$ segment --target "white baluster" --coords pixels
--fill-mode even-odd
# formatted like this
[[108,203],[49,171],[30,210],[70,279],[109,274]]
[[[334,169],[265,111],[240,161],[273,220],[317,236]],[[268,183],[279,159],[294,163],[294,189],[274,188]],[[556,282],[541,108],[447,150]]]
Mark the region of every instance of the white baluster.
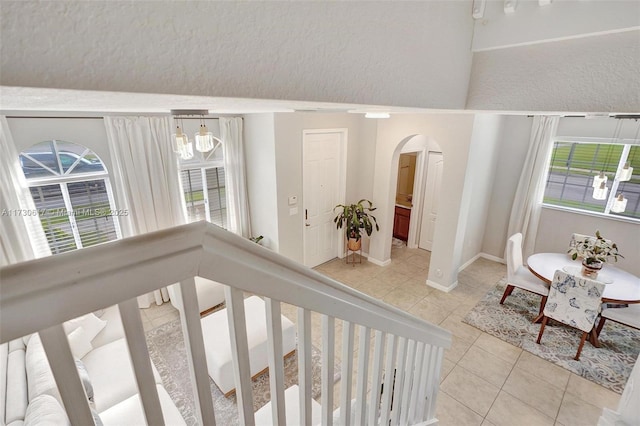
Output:
[[385,333],[378,330],[375,332],[374,355],[374,362],[372,372],[372,383],[370,395],[370,400],[368,422],[370,426],[374,426],[378,425],[379,408],[380,400],[380,393],[384,353]]
[[334,318],[323,314],[322,319],[322,386],[321,394],[322,416],[322,425],[332,426],[333,422],[333,400],[334,378],[335,322]]
[[411,395],[411,400],[408,415],[409,423],[417,423],[417,408],[419,404],[418,400],[421,381],[422,366],[424,359],[425,344],[422,342],[418,342],[416,349],[415,364],[414,366],[413,383]]
[[144,410],[147,424],[156,425],[164,425],[162,413],[148,350],[146,343],[144,329],[140,316],[140,310],[137,303],[137,299],[129,299],[119,304],[118,306],[133,368],[135,373],[137,385]]
[[284,370],[281,310],[280,302],[266,297],[265,299],[268,344],[268,354],[269,376],[271,396],[272,420],[274,425],[286,426],[284,391]]
[[398,338],[393,335],[389,335],[389,338],[387,342],[387,346],[385,363],[384,380],[380,420],[380,425],[388,425],[390,418],[391,403],[393,392],[395,369],[395,364]]
[[343,328],[342,355],[341,359],[342,365],[341,386],[340,395],[340,419],[341,425],[349,426],[351,421],[351,395],[353,364],[353,356],[354,344],[353,340],[354,330],[354,324],[347,321],[343,321]]
[[368,327],[360,326],[360,335],[358,349],[359,358],[358,361],[358,373],[356,387],[356,394],[355,425],[362,425],[366,424],[366,398],[368,379],[369,350],[370,342],[370,330]]
[[[70,421],[74,425],[93,425],[94,421],[88,403],[87,397],[79,377],[75,362],[72,355],[65,332],[62,325],[57,325],[41,330],[39,333],[41,340],[61,397]],[[162,423],[162,416],[160,420]]]
[[226,286],[225,289],[226,307],[230,334],[231,350],[234,370],[234,376],[236,388],[236,394],[240,424],[248,426],[254,426],[255,422],[253,408],[249,355],[246,326],[246,320],[244,306],[243,292],[237,288]]
[[430,372],[431,379],[429,385],[430,392],[429,394],[429,405],[427,406],[426,419],[429,420],[435,418],[436,408],[437,396],[439,388],[441,368],[442,358],[443,358],[444,350],[441,346],[433,349],[436,350],[436,354],[434,358],[434,363],[431,371]]
[[311,371],[311,311],[302,308],[298,308],[298,370],[300,394],[299,393],[300,415],[300,423],[306,425],[311,425],[311,388],[312,384]]
[[399,340],[398,358],[395,379],[394,391],[391,414],[392,414],[391,424],[395,425],[399,424],[399,420],[401,409],[403,388],[404,384],[405,368],[405,361],[408,341],[402,337]]
[[425,414],[425,408],[427,404],[428,392],[429,387],[430,371],[432,363],[432,359],[434,355],[433,346],[425,343],[424,358],[421,372],[419,396],[416,413],[416,419],[419,421],[423,421]]
[[409,411],[413,381],[415,366],[416,342],[413,340],[409,340],[407,355],[407,360],[404,375],[404,382],[402,394],[401,416],[398,423],[405,426],[408,422],[409,416]]
[[180,315],[191,380],[195,397],[196,413],[200,424],[215,426],[215,419],[212,396],[207,367],[206,359],[203,355],[205,351],[194,277],[184,281],[178,286],[181,296],[176,302],[181,304]]

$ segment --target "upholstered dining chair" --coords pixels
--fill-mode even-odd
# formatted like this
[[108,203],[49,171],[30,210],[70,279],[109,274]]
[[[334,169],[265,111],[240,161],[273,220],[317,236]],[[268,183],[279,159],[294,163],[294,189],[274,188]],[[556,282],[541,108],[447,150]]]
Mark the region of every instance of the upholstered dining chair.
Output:
[[582,337],[576,355],[574,359],[578,361],[587,336],[594,330],[595,321],[601,309],[601,298],[605,284],[580,276],[572,275],[558,269],[554,275],[547,302],[543,312],[543,318],[537,341],[539,345],[548,319],[550,318],[583,331]]
[[607,319],[640,330],[640,304],[631,304],[627,307],[612,307],[603,309],[601,313],[601,318],[596,329],[598,337]]
[[523,265],[522,246],[522,233],[517,233],[508,238],[506,251],[507,263],[507,286],[499,304],[503,304],[506,298],[511,295],[515,287],[537,294],[542,296],[539,312],[540,315],[533,322],[538,321],[541,317],[544,308],[547,301],[547,297],[549,293],[549,285],[537,277]]

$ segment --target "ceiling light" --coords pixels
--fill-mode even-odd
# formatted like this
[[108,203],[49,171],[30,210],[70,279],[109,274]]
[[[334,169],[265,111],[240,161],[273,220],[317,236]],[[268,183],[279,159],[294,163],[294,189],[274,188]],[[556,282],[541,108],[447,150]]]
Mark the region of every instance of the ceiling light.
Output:
[[390,118],[390,114],[387,112],[368,112],[364,114],[366,118],[379,118],[383,119]]

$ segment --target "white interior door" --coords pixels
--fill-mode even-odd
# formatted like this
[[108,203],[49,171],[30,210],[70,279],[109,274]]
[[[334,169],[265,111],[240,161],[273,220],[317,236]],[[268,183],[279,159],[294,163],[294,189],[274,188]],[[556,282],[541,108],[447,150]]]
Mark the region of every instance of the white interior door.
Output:
[[443,158],[442,153],[434,152],[428,152],[427,171],[424,200],[423,214],[421,224],[419,243],[419,248],[425,249],[431,251],[432,248],[435,225],[438,213],[443,166]]
[[313,133],[309,131],[304,133],[303,144],[303,174],[304,230],[304,262],[306,266],[313,267],[339,256],[339,234],[333,221],[335,216],[333,209],[337,204],[342,203],[339,186],[341,181],[342,161],[341,154],[344,133],[338,132],[329,132]]

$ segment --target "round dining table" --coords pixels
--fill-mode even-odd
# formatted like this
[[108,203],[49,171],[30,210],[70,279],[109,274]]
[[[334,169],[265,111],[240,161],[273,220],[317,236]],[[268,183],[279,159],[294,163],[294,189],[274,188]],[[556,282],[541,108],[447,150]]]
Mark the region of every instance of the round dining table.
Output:
[[[598,274],[596,280],[605,283],[602,299],[603,303],[620,304],[622,305],[640,303],[640,279],[634,275],[608,264],[606,264]],[[580,261],[571,259],[568,254],[562,253],[537,253],[528,257],[527,262],[529,270],[536,276],[547,283],[551,284],[556,270],[561,270],[576,275],[580,275],[582,266]],[[589,340],[596,348],[600,346],[595,326],[590,334]],[[542,315],[535,320],[537,322]]]
[[[630,273],[615,267],[607,263],[598,274],[596,280],[604,283],[605,285],[602,297],[603,303],[626,304],[640,303],[640,278]],[[577,260],[572,260],[568,254],[560,253],[538,253],[530,256],[527,260],[529,270],[536,276],[549,284],[552,282],[555,271],[560,270],[577,275],[581,273],[581,262]]]

